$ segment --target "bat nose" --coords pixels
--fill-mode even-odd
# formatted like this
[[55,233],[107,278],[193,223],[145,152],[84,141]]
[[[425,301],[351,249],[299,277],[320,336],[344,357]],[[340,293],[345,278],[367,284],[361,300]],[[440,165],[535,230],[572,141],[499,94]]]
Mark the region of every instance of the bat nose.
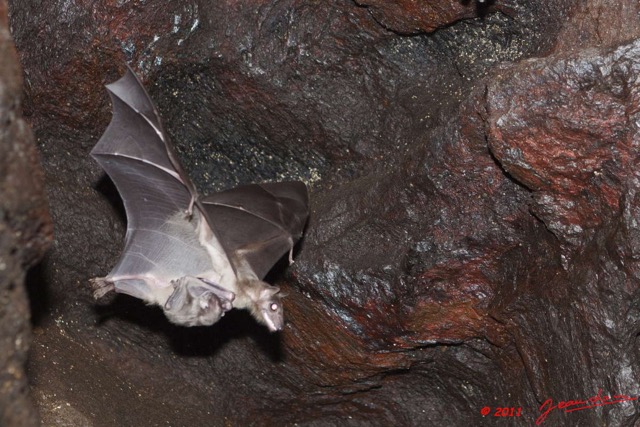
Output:
[[278,331],[282,331],[284,328],[284,321],[281,319],[275,322],[274,327],[274,328],[273,332]]
[[272,317],[268,316],[264,316],[265,323],[268,328],[271,332],[275,332],[280,331],[283,329],[284,323],[281,319],[275,319]]

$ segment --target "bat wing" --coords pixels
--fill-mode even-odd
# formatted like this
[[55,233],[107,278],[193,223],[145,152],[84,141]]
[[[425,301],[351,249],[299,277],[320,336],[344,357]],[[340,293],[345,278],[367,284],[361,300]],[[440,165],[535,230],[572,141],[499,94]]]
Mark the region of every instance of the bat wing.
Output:
[[[189,221],[184,220],[186,211],[192,207],[197,195],[195,188],[183,170],[162,125],[155,107],[136,75],[129,68],[122,78],[107,87],[113,106],[113,118],[104,134],[91,153],[113,180],[123,200],[127,217],[127,231],[123,253],[119,261],[106,279],[115,283],[118,291],[146,299],[149,286],[168,286],[171,279],[191,274],[210,267],[210,261],[206,252],[198,243],[193,227]],[[183,221],[178,220],[180,214]]]
[[290,251],[302,235],[309,213],[308,191],[303,182],[282,182],[247,185],[217,193],[201,200],[210,225],[230,259],[236,271],[240,270],[242,263],[247,263],[259,279],[263,279],[276,262],[288,251]]

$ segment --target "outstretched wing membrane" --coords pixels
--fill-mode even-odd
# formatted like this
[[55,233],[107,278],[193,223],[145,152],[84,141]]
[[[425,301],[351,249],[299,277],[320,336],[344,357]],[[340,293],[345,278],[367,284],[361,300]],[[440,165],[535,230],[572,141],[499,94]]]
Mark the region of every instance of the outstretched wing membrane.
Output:
[[154,105],[137,77],[131,70],[127,69],[124,77],[107,86],[113,105],[113,118],[107,129],[91,153],[113,180],[123,200],[127,216],[127,230],[124,249],[121,258],[108,277],[111,281],[131,277],[151,277],[161,280],[165,287],[171,279],[209,268],[210,262],[205,251],[199,245],[193,230],[185,229],[185,224],[172,225],[171,219],[187,211],[197,196],[193,185],[181,166],[164,130]]
[[282,182],[278,183],[254,184],[242,186],[214,194],[201,200],[212,228],[230,257],[232,263],[237,272],[243,262],[247,262],[259,280],[263,279],[276,262],[287,252],[291,250],[302,235],[309,211],[307,187],[301,182]]

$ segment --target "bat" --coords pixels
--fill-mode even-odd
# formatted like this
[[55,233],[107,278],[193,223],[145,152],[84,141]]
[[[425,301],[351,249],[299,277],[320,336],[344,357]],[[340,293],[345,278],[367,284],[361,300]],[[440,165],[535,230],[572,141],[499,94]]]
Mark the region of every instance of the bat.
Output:
[[182,166],[152,101],[136,74],[128,66],[124,76],[106,87],[112,102],[113,117],[106,130],[91,152],[92,156],[108,174],[116,186],[125,206],[127,225],[124,248],[119,260],[108,276],[91,279],[96,300],[110,292],[126,294],[152,305],[159,305],[171,323],[187,326],[213,325],[232,308],[249,310],[253,317],[273,332],[283,329],[284,320],[280,289],[263,281],[264,277],[278,260],[288,252],[291,264],[293,248],[302,235],[309,213],[309,200],[307,188],[303,182],[284,182],[244,185],[201,198]]

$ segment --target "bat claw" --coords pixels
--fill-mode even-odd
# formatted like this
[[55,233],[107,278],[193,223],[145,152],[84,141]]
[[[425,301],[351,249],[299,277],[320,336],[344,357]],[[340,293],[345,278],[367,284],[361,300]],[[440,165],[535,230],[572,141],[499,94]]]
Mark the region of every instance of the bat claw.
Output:
[[97,300],[103,297],[108,293],[115,290],[115,285],[111,282],[107,281],[106,278],[94,278],[89,281],[94,289],[93,298]]
[[233,308],[232,304],[230,300],[224,300],[224,299],[220,301],[221,308],[224,310],[223,313],[232,309]]
[[232,303],[236,296],[235,293],[230,291],[210,280],[205,278],[200,277],[197,279],[209,286],[209,291],[216,295],[220,301],[221,307],[226,311],[230,310],[233,307]]
[[193,216],[194,204],[195,206],[196,201],[196,197],[192,195],[189,205],[186,211],[185,210],[186,219],[191,220]]
[[163,306],[166,315],[171,322],[179,325],[190,326],[202,326],[211,325],[217,322],[230,307],[230,303],[219,297],[209,285],[205,284],[193,277],[186,276],[170,282],[175,289]]

